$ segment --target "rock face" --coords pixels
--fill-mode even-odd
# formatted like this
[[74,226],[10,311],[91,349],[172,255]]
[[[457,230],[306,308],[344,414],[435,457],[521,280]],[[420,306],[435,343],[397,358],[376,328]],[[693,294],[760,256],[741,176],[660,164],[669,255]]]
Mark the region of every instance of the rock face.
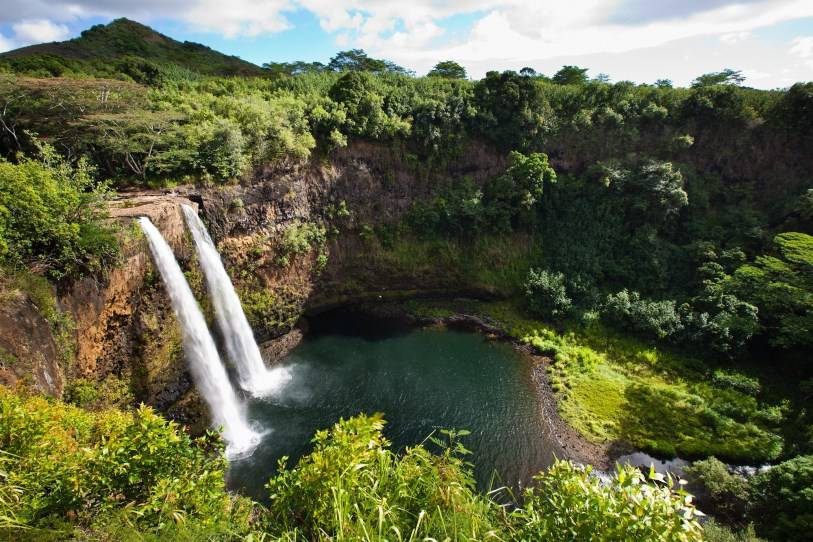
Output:
[[64,388],[64,376],[50,324],[40,313],[37,308],[27,296],[18,291],[7,291],[0,306],[0,383],[11,385],[22,383],[29,384],[42,393],[53,396],[60,396]]
[[16,372],[0,366],[0,378],[16,381],[28,374],[40,391],[59,396],[69,381],[80,378],[104,384],[113,378],[126,383],[136,401],[149,403],[184,421],[195,416],[196,402],[183,356],[180,333],[160,278],[156,276],[147,243],[133,219],[147,215],[171,244],[205,312],[210,311],[208,299],[180,207],[183,203],[201,210],[261,341],[267,341],[265,352],[275,359],[294,346],[301,335],[287,334],[304,311],[392,288],[403,290],[428,290],[439,285],[436,277],[399,276],[377,270],[360,231],[400,221],[416,200],[426,197],[432,187],[465,176],[476,184],[504,170],[504,160],[474,143],[458,159],[446,165],[429,168],[400,147],[358,142],[332,154],[329,161],[314,159],[304,163],[280,163],[260,170],[242,184],[206,188],[184,187],[171,191],[122,193],[111,203],[111,217],[122,226],[122,257],[120,263],[101,277],[88,277],[59,291],[59,307],[75,323],[73,359],[63,363],[51,326],[25,298],[0,307],[0,347],[16,359],[25,361]]
[[[185,228],[180,203],[196,206],[191,201],[173,196],[138,195],[114,202],[110,213],[125,229],[121,264],[110,270],[102,280],[95,277],[88,277],[75,284],[61,296],[62,306],[72,314],[76,322],[76,334],[77,344],[75,376],[89,377],[95,374],[106,374],[117,371],[121,358],[131,358],[138,355],[139,341],[133,325],[148,289],[145,279],[152,270],[152,262],[150,252],[132,219],[146,215],[163,234],[178,256],[187,259],[191,258],[191,250],[186,241]],[[162,322],[165,327],[175,326],[171,319]]]

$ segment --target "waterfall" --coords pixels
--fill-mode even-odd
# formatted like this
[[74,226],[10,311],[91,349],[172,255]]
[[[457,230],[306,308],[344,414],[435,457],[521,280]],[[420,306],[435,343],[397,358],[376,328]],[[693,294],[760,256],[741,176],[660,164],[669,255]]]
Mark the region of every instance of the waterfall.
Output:
[[215,424],[223,428],[223,437],[227,444],[227,455],[233,457],[250,453],[260,441],[260,435],[251,430],[229,380],[204,317],[171,249],[161,234],[148,218],[142,217],[139,222],[148,240],[157,267],[164,282],[175,313],[182,327],[184,351],[199,392],[208,405]]
[[220,256],[205,226],[195,211],[187,205],[183,205],[184,214],[196,245],[200,262],[214,307],[216,320],[224,339],[227,354],[237,370],[241,387],[255,396],[266,396],[280,389],[291,377],[288,369],[279,367],[270,369],[265,365],[238,296],[221,260]]

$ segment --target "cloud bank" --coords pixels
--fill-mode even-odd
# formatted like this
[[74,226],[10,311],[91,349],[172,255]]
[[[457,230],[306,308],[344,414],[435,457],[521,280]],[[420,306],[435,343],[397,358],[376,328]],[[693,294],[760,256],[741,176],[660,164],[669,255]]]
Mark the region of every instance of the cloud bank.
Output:
[[[726,53],[735,60],[746,55],[731,55],[734,46],[759,54],[749,43],[755,30],[788,21],[813,17],[813,3],[809,0],[597,0],[410,0],[301,0],[143,0],[139,3],[117,0],[0,0],[0,22],[13,30],[0,38],[0,49],[42,41],[62,40],[67,34],[66,24],[92,17],[111,18],[125,16],[145,22],[162,18],[184,22],[192,30],[216,33],[229,38],[254,37],[291,29],[290,14],[303,9],[315,15],[323,31],[340,47],[359,47],[425,73],[438,59],[454,59],[466,65],[475,76],[481,75],[486,66],[513,67],[545,65],[556,59],[636,52],[641,62],[649,62],[641,52],[690,39],[714,38],[714,42],[703,42],[706,46]],[[790,43],[779,54],[799,60],[798,66],[807,66],[809,42]],[[461,33],[450,33],[447,28],[453,18],[465,18],[467,28]],[[759,74],[756,66],[736,66]]]

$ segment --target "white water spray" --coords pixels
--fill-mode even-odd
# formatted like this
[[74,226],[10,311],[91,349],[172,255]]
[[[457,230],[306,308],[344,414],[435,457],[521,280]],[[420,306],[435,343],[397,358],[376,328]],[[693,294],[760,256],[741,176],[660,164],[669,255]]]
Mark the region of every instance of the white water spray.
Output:
[[175,313],[182,327],[184,350],[198,389],[209,407],[215,424],[223,427],[223,437],[227,444],[227,455],[232,457],[250,454],[260,441],[261,436],[251,430],[229,380],[199,306],[171,249],[159,231],[147,217],[141,217],[139,222],[148,239],[156,265],[164,282]]
[[200,262],[208,287],[214,308],[216,320],[224,338],[227,354],[237,369],[241,387],[255,396],[266,396],[280,390],[291,378],[290,372],[287,368],[277,367],[270,369],[265,365],[240,301],[214,243],[199,216],[190,206],[182,205],[184,214],[196,245]]

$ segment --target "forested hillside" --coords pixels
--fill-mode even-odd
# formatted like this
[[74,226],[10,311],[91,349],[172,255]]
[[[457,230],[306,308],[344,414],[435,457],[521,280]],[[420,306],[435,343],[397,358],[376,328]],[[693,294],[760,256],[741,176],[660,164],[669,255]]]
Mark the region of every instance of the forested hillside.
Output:
[[[700,75],[690,88],[675,88],[665,79],[650,85],[587,79],[586,70],[571,65],[548,77],[532,70],[493,72],[474,82],[454,61],[441,62],[425,78],[358,50],[340,52],[328,63],[269,63],[261,68],[193,44],[176,42],[136,23],[122,20],[89,29],[74,41],[30,47],[0,55],[0,262],[10,277],[5,289],[25,292],[40,310],[82,278],[104,279],[134,235],[110,225],[105,202],[115,193],[162,189],[205,190],[204,203],[256,334],[270,338],[289,332],[307,309],[390,290],[481,294],[463,308],[483,316],[545,359],[562,417],[590,442],[694,459],[711,507],[739,536],[712,522],[705,530],[709,540],[757,540],[749,523],[772,540],[807,540],[810,533],[813,365],[813,82],[769,92],[743,87],[737,71]],[[153,536],[329,540],[334,539],[403,539],[700,540],[704,536],[691,504],[655,474],[650,487],[637,472],[622,471],[606,486],[569,463],[557,463],[524,498],[524,505],[510,512],[476,491],[453,431],[437,457],[419,446],[400,456],[388,449],[378,417],[349,420],[315,437],[315,453],[270,481],[268,508],[225,493],[216,438],[194,441],[144,408],[129,416],[106,408],[133,409],[133,390],[93,391],[94,375],[84,375],[66,388],[65,400],[106,411],[98,420],[73,407],[0,392],[0,531],[11,539],[69,532],[79,539],[139,539],[139,528]],[[747,480],[719,467],[712,456],[741,464],[777,466]],[[329,192],[326,181],[349,169],[376,182]],[[409,307],[418,316],[445,314],[451,303],[434,299]],[[75,332],[55,307],[46,319],[59,337]],[[279,232],[267,227],[278,213],[284,226]],[[295,179],[286,191],[265,187]]]
[[38,44],[0,54],[0,63],[10,67],[14,71],[40,77],[64,76],[85,77],[128,77],[145,83],[154,82],[162,71],[175,72],[185,75],[202,74],[214,76],[263,76],[263,71],[259,67],[235,57],[225,55],[200,44],[191,42],[179,42],[137,22],[126,19],[118,19],[107,25],[96,25],[82,32],[80,37],[68,41]]

